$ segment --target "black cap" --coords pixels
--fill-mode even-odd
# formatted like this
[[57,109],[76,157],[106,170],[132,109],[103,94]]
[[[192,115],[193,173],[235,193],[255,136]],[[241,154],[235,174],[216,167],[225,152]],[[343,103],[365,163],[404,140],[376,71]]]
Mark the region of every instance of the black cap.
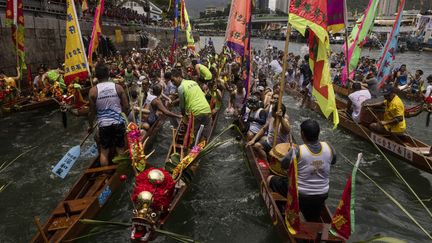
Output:
[[385,87],[384,86],[383,93],[385,95],[387,95],[393,93],[394,89],[394,87],[390,85],[389,85]]

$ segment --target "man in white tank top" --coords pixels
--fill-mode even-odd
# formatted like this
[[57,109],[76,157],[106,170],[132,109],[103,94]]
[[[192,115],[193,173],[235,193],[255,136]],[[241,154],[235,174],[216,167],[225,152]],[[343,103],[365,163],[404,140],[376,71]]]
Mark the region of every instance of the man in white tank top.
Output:
[[129,106],[127,98],[123,88],[119,85],[108,81],[109,71],[107,67],[103,64],[98,64],[95,69],[95,75],[98,80],[98,84],[90,89],[89,94],[90,107],[89,118],[90,132],[93,127],[94,121],[97,120],[99,135],[99,144],[101,149],[100,156],[100,162],[101,166],[107,166],[109,163],[109,152],[110,148],[115,147],[118,154],[122,153],[125,146],[125,141],[124,137],[125,133],[125,122],[121,114],[122,112],[128,115]]
[[[281,165],[283,169],[287,170],[295,157],[297,158],[298,176],[298,186],[300,210],[307,221],[316,222],[320,222],[321,210],[328,196],[329,186],[330,165],[336,163],[336,155],[334,150],[328,143],[319,141],[320,126],[315,120],[308,119],[300,125],[302,138],[305,144],[297,146],[290,150],[282,160]],[[272,190],[286,197],[288,189],[288,177],[270,176],[268,179],[269,185]]]

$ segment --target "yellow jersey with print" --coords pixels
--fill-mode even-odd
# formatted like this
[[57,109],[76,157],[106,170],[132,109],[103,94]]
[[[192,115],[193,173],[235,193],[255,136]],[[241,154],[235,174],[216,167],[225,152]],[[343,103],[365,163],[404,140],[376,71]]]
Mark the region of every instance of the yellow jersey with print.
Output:
[[390,121],[397,117],[402,117],[402,121],[398,123],[394,124],[389,124],[384,126],[387,131],[397,133],[403,133],[406,129],[406,124],[404,116],[404,105],[402,101],[398,96],[394,96],[394,98],[390,101],[385,100],[384,102],[385,104],[384,121]]

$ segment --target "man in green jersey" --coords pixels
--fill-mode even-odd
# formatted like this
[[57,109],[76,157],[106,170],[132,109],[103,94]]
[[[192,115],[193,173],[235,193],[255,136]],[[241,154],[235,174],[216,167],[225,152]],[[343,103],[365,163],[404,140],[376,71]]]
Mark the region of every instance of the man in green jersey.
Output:
[[199,82],[202,83],[207,83],[212,81],[213,76],[210,70],[204,65],[197,62],[199,61],[195,60],[192,60],[192,64],[199,78]]
[[192,114],[194,118],[194,131],[197,132],[200,126],[200,125],[204,125],[203,138],[208,138],[210,134],[211,118],[211,111],[210,106],[207,101],[203,92],[197,82],[190,80],[184,79],[181,70],[177,69],[173,69],[171,73],[171,78],[173,82],[178,88],[178,94],[180,103],[179,105],[183,116],[190,114]]

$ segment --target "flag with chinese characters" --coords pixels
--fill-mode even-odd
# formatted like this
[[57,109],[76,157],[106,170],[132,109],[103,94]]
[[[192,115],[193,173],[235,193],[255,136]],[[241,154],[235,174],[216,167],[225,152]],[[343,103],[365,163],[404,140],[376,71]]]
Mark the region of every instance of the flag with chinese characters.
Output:
[[88,64],[82,39],[80,28],[77,17],[75,6],[73,0],[67,0],[66,34],[65,57],[65,70],[64,79],[66,84],[68,85],[77,78],[83,80],[87,78],[90,72],[89,71]]
[[195,44],[192,32],[191,24],[190,23],[188,14],[186,8],[185,1],[183,0],[181,0],[181,27],[185,32],[187,41],[187,45],[190,50],[195,50]]
[[361,154],[359,154],[359,158],[352,171],[352,173],[347,182],[343,192],[342,197],[334,214],[332,218],[331,228],[330,231],[333,235],[342,237],[348,240],[350,236],[355,230],[355,185],[356,175],[359,164],[361,160]]
[[[378,9],[378,5],[380,0],[370,0],[364,14],[360,19],[360,24],[356,24],[353,29],[348,39],[348,43],[343,44],[348,46],[348,53],[344,53],[347,58],[349,64],[344,66],[341,77],[344,84],[348,78],[348,76],[352,78],[354,74],[354,71],[357,67],[363,46],[366,41],[368,36],[370,32],[373,27],[375,18],[377,14]],[[345,52],[346,52],[346,48],[343,48]],[[348,67],[350,72],[348,75]]]
[[243,57],[247,49],[248,28],[251,17],[251,13],[252,1],[238,0],[232,0],[231,5],[230,13],[228,18],[228,22],[226,31],[225,36],[226,45],[235,52],[239,55]]
[[346,0],[327,0],[327,19],[328,17],[327,29],[329,32],[336,33],[340,31],[345,28],[346,22]]
[[25,60],[25,56],[24,45],[25,44],[24,37],[25,28],[24,24],[23,5],[23,0],[7,0],[6,11],[6,26],[10,26],[12,31],[12,40],[15,46],[15,50],[17,54],[18,58],[18,64],[21,69],[21,71],[26,68]]
[[403,11],[405,0],[401,0],[399,5],[399,9],[391,32],[389,38],[388,38],[381,55],[380,61],[378,63],[378,70],[377,79],[379,83],[379,87],[382,87],[388,78],[390,77],[392,68],[396,53],[398,41],[399,33],[401,22],[403,15]]
[[333,113],[333,122],[336,127],[339,122],[339,119],[332,82],[331,82],[328,58],[330,48],[329,37],[327,30],[328,25],[327,14],[328,8],[327,1],[311,0],[307,0],[299,1],[292,1],[290,6],[289,23],[298,31],[304,36],[308,28],[309,32],[309,64],[313,74],[313,89],[312,93],[316,100],[323,114],[328,118]]
[[285,222],[287,226],[290,233],[295,235],[300,228],[300,212],[298,192],[298,188],[297,159],[295,155],[294,158],[289,167],[288,172],[288,189],[287,202],[285,212]]
[[98,5],[95,11],[92,33],[90,42],[88,50],[88,57],[89,65],[93,66],[93,62],[92,58],[93,54],[96,50],[99,44],[99,41],[102,30],[101,29],[101,15],[103,14],[104,8],[104,0],[100,0]]

